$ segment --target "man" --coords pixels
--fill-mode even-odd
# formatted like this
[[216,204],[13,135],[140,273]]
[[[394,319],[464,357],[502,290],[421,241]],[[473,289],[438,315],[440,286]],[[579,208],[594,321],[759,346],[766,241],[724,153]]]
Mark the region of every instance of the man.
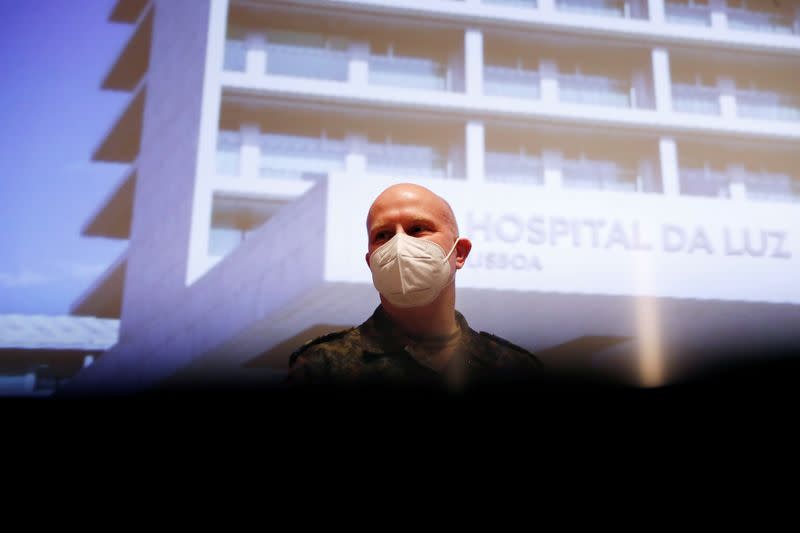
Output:
[[423,186],[399,183],[384,190],[374,201],[367,215],[368,249],[365,258],[380,296],[381,303],[370,318],[358,327],[324,336],[309,342],[291,355],[288,383],[355,384],[447,385],[457,388],[499,379],[521,379],[536,374],[542,365],[532,354],[498,337],[471,329],[462,315],[455,310],[455,272],[464,266],[472,246],[468,239],[460,236],[453,211],[446,201]]

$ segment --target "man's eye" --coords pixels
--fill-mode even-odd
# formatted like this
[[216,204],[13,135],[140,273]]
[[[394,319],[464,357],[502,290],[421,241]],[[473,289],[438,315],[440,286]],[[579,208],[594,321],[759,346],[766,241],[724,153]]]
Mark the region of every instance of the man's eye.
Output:
[[386,238],[387,234],[386,232],[382,231],[380,232],[379,232],[375,235],[373,240],[376,241],[383,240]]
[[418,226],[414,226],[408,231],[411,233],[418,233],[422,231],[423,231],[424,228],[422,226],[416,225]]

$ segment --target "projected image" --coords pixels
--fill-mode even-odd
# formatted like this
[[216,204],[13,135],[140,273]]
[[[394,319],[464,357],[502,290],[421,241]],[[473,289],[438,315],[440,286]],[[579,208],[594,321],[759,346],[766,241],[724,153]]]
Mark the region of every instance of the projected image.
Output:
[[[657,386],[675,382],[734,343],[740,347],[799,342],[795,325],[800,316],[800,25],[800,3],[784,0],[348,0],[337,3],[203,0],[191,5],[153,0],[110,0],[92,8],[95,26],[116,28],[117,47],[93,71],[102,89],[118,98],[117,112],[104,113],[91,137],[91,166],[121,168],[89,210],[76,207],[74,251],[90,242],[113,242],[90,279],[80,279],[59,313],[115,321],[119,338],[63,382],[88,387],[120,381],[139,386],[219,372],[233,379],[260,372],[275,382],[285,377],[291,352],[308,340],[363,323],[382,302],[369,265],[367,213],[379,193],[400,182],[421,185],[450,204],[461,236],[472,244],[456,274],[455,307],[476,330],[486,330],[538,356],[547,368],[578,367],[636,385]],[[17,381],[30,388],[32,367],[15,363]]]

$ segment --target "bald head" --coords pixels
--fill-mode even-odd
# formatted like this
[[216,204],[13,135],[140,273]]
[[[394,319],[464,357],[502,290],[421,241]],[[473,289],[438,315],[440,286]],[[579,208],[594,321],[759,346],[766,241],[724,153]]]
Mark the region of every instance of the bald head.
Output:
[[438,230],[445,230],[451,234],[453,240],[458,237],[458,227],[454,213],[448,202],[425,187],[410,183],[402,183],[390,186],[378,195],[370,207],[367,217],[367,229],[371,244],[373,240],[373,233],[388,224],[395,226],[399,223],[430,221],[435,224]]

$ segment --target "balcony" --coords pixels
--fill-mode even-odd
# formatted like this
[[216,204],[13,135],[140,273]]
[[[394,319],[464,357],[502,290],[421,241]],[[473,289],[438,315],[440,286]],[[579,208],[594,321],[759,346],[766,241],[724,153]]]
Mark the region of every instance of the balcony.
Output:
[[491,96],[516,97],[517,98],[536,99],[540,99],[540,75],[535,71],[518,68],[490,65],[484,66],[484,94]]
[[630,18],[645,19],[647,15],[646,9],[640,0],[558,0],[556,6],[559,11],[578,13],[590,15],[623,18]]
[[223,258],[274,215],[284,203],[283,201],[223,196],[215,196],[213,203],[211,227],[209,232],[208,255],[215,258]]
[[224,70],[239,72],[246,72],[247,52],[248,47],[243,38],[229,38],[225,42],[223,66]]
[[702,168],[692,167],[681,167],[679,170],[679,178],[681,194],[693,196],[720,197],[730,197],[730,186],[731,180],[727,173],[715,170],[707,166]]
[[439,91],[450,90],[451,86],[447,65],[431,59],[415,57],[371,54],[369,58],[369,84],[415,89],[435,90]]
[[573,188],[599,190],[630,191],[644,190],[644,186],[633,171],[625,168],[613,161],[594,160],[586,159],[571,160],[565,159],[562,163],[562,185],[567,188]]
[[366,145],[366,168],[367,172],[394,176],[400,178],[420,177],[433,178],[446,178],[453,177],[452,165],[447,157],[439,150],[430,146],[405,144],[377,143],[371,142]]
[[240,165],[241,135],[239,131],[219,131],[217,142],[216,163],[216,172],[218,175],[231,176],[236,176],[240,175]]
[[790,174],[784,172],[752,171],[738,171],[735,176],[729,172],[719,171],[706,166],[702,168],[684,167],[680,168],[680,185],[682,194],[697,196],[720,197],[727,198],[731,197],[730,189],[731,183],[740,183],[744,185],[746,199],[765,201],[794,202],[800,201],[800,181],[794,180]]
[[672,85],[672,98],[674,111],[680,112],[713,115],[720,115],[721,111],[719,96],[719,90],[715,87],[677,83]]
[[348,72],[349,56],[346,51],[317,47],[270,43],[267,46],[267,74],[311,78],[338,81],[348,81]]
[[601,76],[592,76],[581,74],[559,74],[559,101],[565,102],[592,105],[628,108],[633,107],[632,89],[629,82]]
[[485,4],[500,5],[515,7],[528,8],[537,8],[538,6],[537,0],[481,0],[481,2]]
[[544,183],[544,168],[540,158],[522,153],[494,152],[485,152],[485,178],[486,182],[540,185]]
[[771,173],[767,172],[753,173],[746,173],[744,181],[747,198],[756,200],[775,201],[783,201],[796,202],[800,201],[800,181],[793,180],[791,175],[780,173]]
[[744,118],[791,121],[800,121],[800,98],[794,96],[772,92],[751,90],[736,90],[737,115]]
[[345,167],[345,160],[348,153],[346,142],[342,140],[282,134],[272,134],[268,133],[262,135],[260,141],[260,159],[258,171],[258,176],[262,178],[300,180],[316,179],[331,172],[343,171]]
[[743,8],[737,8],[727,7],[727,13],[728,27],[735,30],[752,31],[783,34],[796,34],[800,33],[800,26],[793,16],[788,14],[778,13],[761,12]]
[[683,3],[666,1],[664,5],[665,15],[667,21],[672,23],[689,25],[706,26],[711,26],[711,12],[708,5],[701,5],[690,3]]

